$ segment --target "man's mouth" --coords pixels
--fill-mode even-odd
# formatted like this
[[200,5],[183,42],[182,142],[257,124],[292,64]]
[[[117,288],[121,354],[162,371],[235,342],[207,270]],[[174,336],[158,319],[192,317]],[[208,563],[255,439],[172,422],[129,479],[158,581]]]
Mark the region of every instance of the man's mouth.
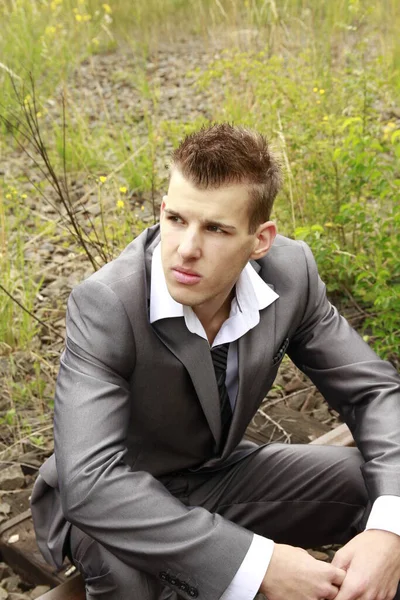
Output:
[[176,281],[183,284],[188,285],[192,285],[198,283],[201,279],[201,275],[196,272],[186,268],[177,266],[172,268],[172,273]]

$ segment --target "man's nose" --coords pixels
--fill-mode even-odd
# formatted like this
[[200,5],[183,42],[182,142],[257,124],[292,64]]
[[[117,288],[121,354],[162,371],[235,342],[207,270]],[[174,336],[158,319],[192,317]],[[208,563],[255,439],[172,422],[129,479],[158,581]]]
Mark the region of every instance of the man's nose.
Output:
[[178,253],[183,260],[195,259],[200,257],[201,251],[199,236],[197,232],[188,228],[183,234],[178,248]]

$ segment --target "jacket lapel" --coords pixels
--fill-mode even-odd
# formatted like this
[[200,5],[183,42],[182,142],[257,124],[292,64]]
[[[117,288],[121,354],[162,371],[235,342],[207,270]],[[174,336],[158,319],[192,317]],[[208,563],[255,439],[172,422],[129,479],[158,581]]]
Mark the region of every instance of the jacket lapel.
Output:
[[171,318],[157,321],[152,326],[158,337],[184,366],[189,374],[202,407],[211,431],[218,447],[220,443],[221,433],[221,426],[218,389],[216,381],[208,341],[190,332],[187,328],[183,318]]

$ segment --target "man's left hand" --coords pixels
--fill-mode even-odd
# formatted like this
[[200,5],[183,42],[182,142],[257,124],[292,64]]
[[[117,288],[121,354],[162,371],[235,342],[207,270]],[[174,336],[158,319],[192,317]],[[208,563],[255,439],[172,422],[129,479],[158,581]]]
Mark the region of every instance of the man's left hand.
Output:
[[393,600],[396,594],[400,578],[400,536],[393,533],[381,530],[371,529],[358,535],[337,552],[332,562],[333,565],[346,571],[347,573],[335,600]]

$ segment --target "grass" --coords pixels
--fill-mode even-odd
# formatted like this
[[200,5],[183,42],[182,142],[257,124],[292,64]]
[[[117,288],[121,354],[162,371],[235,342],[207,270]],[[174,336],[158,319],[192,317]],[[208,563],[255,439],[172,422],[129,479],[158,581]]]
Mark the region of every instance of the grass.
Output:
[[28,71],[32,72],[43,95],[51,94],[55,85],[66,78],[80,61],[96,52],[110,51],[120,43],[128,44],[144,56],[162,41],[173,41],[184,35],[201,35],[207,45],[209,34],[215,31],[242,31],[253,27],[263,35],[269,54],[305,47],[310,49],[316,69],[334,71],[335,65],[347,52],[361,43],[366,44],[370,51],[386,55],[391,70],[400,66],[400,43],[397,34],[400,22],[400,11],[397,0],[340,0],[336,2],[324,1],[287,0],[279,3],[274,0],[165,0],[138,0],[133,3],[123,0],[114,0],[109,4],[96,0],[0,0],[0,15],[3,27],[0,43],[0,61],[3,65],[3,74],[0,81],[3,91],[7,94],[6,68],[25,79]]
[[[40,228],[37,223],[28,225],[28,210],[23,210],[21,206],[26,198],[26,194],[19,194],[16,188],[8,186],[0,188],[0,221],[2,225],[1,232],[0,270],[2,274],[1,285],[17,300],[32,313],[35,297],[40,288],[40,279],[35,280],[30,273],[29,263],[26,259],[26,252],[29,247],[33,226],[37,232]],[[30,347],[37,332],[37,323],[13,301],[3,295],[0,312],[0,339],[3,344],[11,348],[20,347]],[[45,232],[49,236],[54,229],[53,225]]]
[[[0,39],[0,111],[4,118],[0,125],[0,160],[19,156],[21,142],[37,157],[35,149],[24,141],[21,131],[13,136],[11,131],[19,118],[26,124],[23,107],[32,107],[51,162],[58,176],[70,186],[73,212],[98,265],[115,255],[143,226],[140,204],[143,198],[154,201],[166,184],[166,149],[204,122],[170,119],[160,102],[160,90],[145,71],[146,59],[164,45],[195,36],[209,50],[216,38],[226,47],[204,72],[181,74],[195,79],[200,90],[208,96],[213,119],[223,119],[259,128],[268,135],[281,154],[285,170],[285,187],[277,204],[276,215],[282,233],[306,239],[311,244],[330,293],[362,315],[363,333],[381,354],[397,362],[400,306],[399,237],[400,134],[399,130],[400,8],[396,0],[288,0],[279,3],[272,0],[111,0],[107,3],[97,0],[0,0],[2,32]],[[44,213],[33,214],[25,204],[23,194],[32,193],[55,204],[61,199],[37,168],[26,172],[36,178],[36,192],[21,172],[8,172],[0,189],[0,261],[3,287],[29,310],[53,325],[63,311],[65,301],[40,311],[37,299],[42,283],[39,265],[26,257],[36,236],[69,249],[74,256],[82,255],[82,249],[70,233],[65,214],[47,217]],[[37,335],[43,336],[43,327],[0,290],[0,354],[11,358],[22,349],[36,352]],[[43,410],[59,349],[39,350],[33,384],[18,377],[14,366],[7,376],[8,394],[21,399],[9,407],[8,422],[23,403],[37,397]],[[118,48],[136,59],[129,68],[115,67],[110,81],[125,85],[138,100],[137,110],[128,112],[119,95],[107,102],[93,60],[97,54],[109,54]],[[90,106],[76,92],[88,82],[80,79],[78,66],[84,62],[98,90]],[[66,108],[66,125],[62,119],[62,93]],[[35,81],[35,94],[29,86],[29,72]],[[101,206],[100,213],[89,213],[89,207]]]

